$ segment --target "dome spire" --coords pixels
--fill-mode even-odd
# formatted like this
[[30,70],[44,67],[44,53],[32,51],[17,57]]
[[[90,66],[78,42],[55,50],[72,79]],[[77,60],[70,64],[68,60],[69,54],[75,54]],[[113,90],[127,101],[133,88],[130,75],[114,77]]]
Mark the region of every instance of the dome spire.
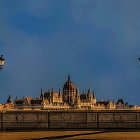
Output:
[[68,72],[68,81],[70,81],[70,74]]

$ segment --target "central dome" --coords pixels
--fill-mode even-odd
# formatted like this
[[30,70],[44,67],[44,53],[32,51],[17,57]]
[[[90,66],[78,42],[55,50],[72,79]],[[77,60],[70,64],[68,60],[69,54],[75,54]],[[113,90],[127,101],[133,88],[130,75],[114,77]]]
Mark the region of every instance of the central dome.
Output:
[[70,79],[70,75],[68,75],[68,79],[66,83],[64,85],[63,90],[75,90],[76,89],[74,84],[73,83]]

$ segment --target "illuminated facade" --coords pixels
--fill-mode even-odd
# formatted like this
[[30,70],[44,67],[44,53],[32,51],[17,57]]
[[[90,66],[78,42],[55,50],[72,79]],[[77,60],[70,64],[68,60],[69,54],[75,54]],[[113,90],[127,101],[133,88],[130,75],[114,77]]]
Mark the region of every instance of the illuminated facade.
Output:
[[79,94],[79,90],[78,87],[76,87],[70,79],[70,75],[68,75],[68,79],[64,85],[62,89],[62,95],[60,88],[58,92],[55,92],[52,87],[52,89],[47,91],[48,92],[43,92],[43,89],[41,89],[40,98],[33,98],[29,97],[18,99],[16,98],[13,103],[10,94],[6,104],[10,104],[11,105],[11,109],[20,109],[29,110],[33,109],[46,110],[66,110],[70,109],[89,110],[95,110],[114,109],[133,109],[136,107],[134,106],[130,106],[126,103],[123,102],[123,100],[119,99],[116,105],[114,101],[107,101],[101,100],[98,102],[97,103],[94,91],[94,89],[92,93],[90,87],[87,92],[88,93],[85,93]]

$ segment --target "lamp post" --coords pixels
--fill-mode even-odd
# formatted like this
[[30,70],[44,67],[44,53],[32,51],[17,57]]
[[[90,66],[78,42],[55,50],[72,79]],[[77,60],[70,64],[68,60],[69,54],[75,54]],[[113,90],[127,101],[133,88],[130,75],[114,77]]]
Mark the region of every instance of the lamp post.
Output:
[[2,54],[0,57],[0,71],[3,67],[5,59],[4,58]]

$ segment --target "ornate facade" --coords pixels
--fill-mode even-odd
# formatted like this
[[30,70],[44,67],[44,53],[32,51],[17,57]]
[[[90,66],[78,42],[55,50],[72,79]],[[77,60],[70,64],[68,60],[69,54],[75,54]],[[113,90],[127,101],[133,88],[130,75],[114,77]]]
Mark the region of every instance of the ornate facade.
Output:
[[[15,109],[92,109],[96,104],[96,98],[94,93],[94,91],[92,95],[91,90],[89,87],[88,92],[89,93],[79,95],[79,90],[77,86],[76,88],[74,84],[70,79],[70,75],[68,75],[68,79],[64,85],[62,89],[62,95],[60,88],[58,92],[56,92],[54,91],[52,87],[52,89],[47,91],[48,92],[43,92],[43,89],[41,89],[40,98],[36,98],[32,99],[31,97],[22,98],[18,100],[17,97],[14,101]],[[11,102],[11,99],[8,99],[8,101],[10,100]]]
[[44,93],[42,88],[41,87],[40,98],[34,98],[28,97],[19,99],[15,98],[14,103],[13,103],[10,94],[7,101],[7,104],[10,104],[12,109],[22,109],[26,110],[35,109],[47,109],[45,110],[54,109],[54,110],[61,109],[65,110],[69,109],[73,109],[90,110],[95,110],[114,109],[133,109],[136,107],[134,106],[129,106],[128,104],[124,104],[123,101],[124,100],[119,99],[116,105],[114,101],[107,101],[101,100],[98,102],[96,102],[96,99],[94,89],[92,93],[90,87],[87,92],[88,93],[85,93],[79,94],[79,90],[77,86],[76,88],[74,84],[71,80],[70,77],[70,75],[68,75],[68,79],[64,85],[62,89],[62,95],[60,88],[58,92],[55,92],[52,87],[52,89],[45,92]]

